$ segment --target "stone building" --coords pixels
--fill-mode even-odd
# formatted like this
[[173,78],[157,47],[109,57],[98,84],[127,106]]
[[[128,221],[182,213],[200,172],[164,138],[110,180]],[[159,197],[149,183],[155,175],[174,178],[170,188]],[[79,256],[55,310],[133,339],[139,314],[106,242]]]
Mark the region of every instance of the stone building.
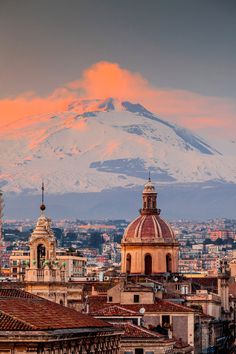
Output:
[[121,337],[120,346],[120,354],[155,354],[173,354],[175,353],[174,349],[174,345],[175,341],[170,339],[166,339],[165,336],[153,331],[147,330],[146,328],[135,325],[129,322],[122,323],[112,323],[117,328],[122,329],[123,333]]
[[88,353],[119,354],[120,338],[122,331],[105,322],[80,313],[72,309],[64,307],[21,290],[0,288],[0,353],[19,354],[17,353],[46,354],[52,353],[57,354],[78,354],[76,353],[84,354]]
[[126,229],[122,241],[122,248],[121,252],[122,258],[122,263],[121,268],[123,274],[136,275],[153,275],[164,272],[178,272],[178,257],[179,245],[176,239],[173,231],[170,225],[160,217],[160,209],[157,208],[157,194],[154,186],[149,177],[149,181],[145,184],[142,196],[143,201],[142,208],[140,211],[140,216],[130,223]]
[[[186,352],[192,352],[192,347],[194,344],[195,311],[191,308],[157,298],[155,292],[149,286],[142,285],[135,283],[120,283],[108,290],[106,296],[90,296],[87,303],[86,312],[97,318],[102,319],[111,323],[130,323],[141,327],[139,328],[155,331],[166,334],[165,339],[174,339],[176,341],[180,339],[185,347]],[[163,353],[158,350],[159,346],[157,344],[156,353]],[[166,341],[166,348],[171,344]],[[125,342],[122,335],[122,343]],[[164,337],[162,337],[162,342],[164,341]],[[146,350],[144,346],[142,348]]]

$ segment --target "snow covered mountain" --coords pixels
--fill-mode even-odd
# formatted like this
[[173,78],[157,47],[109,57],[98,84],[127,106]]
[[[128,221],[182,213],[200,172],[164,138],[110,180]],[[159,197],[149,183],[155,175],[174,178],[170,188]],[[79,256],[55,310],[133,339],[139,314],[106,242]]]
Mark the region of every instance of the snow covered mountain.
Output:
[[159,184],[184,183],[195,183],[211,181],[222,181],[236,184],[236,165],[234,156],[228,156],[224,155],[198,136],[187,130],[163,120],[145,109],[142,105],[125,101],[123,102],[110,98],[105,100],[79,100],[71,103],[65,111],[36,116],[25,117],[11,125],[4,127],[0,134],[0,153],[1,157],[0,176],[0,187],[6,192],[25,193],[33,194],[38,192],[43,178],[48,193],[71,193],[98,192],[118,187],[129,188],[142,185],[146,179],[150,169],[153,180]]

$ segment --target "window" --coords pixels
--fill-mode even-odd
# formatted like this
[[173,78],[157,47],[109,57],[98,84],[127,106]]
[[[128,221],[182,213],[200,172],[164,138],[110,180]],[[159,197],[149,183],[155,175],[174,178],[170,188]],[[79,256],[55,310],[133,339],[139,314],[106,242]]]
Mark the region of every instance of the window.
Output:
[[145,257],[144,261],[145,265],[145,274],[148,275],[152,274],[152,256],[150,254],[146,254]]
[[144,354],[144,352],[143,348],[136,348],[135,350],[135,354]]
[[131,256],[132,255],[128,254],[126,260],[126,270],[127,274],[130,274],[131,270]]
[[109,295],[108,302],[112,302],[113,298],[114,297],[110,296]]
[[17,262],[18,264],[17,260],[13,260],[13,263],[12,261],[13,266],[17,266]]
[[166,257],[166,272],[167,272],[171,273],[172,271],[172,259],[170,254],[167,254]]
[[12,271],[13,273],[17,273],[17,268],[13,268]]
[[152,351],[146,351],[145,354],[154,354],[154,352]]
[[134,295],[134,303],[139,303],[140,299],[140,296],[138,295]]
[[170,326],[170,316],[168,315],[163,315],[162,318],[162,327],[169,328]]
[[133,354],[133,352],[131,351],[125,351],[124,354]]

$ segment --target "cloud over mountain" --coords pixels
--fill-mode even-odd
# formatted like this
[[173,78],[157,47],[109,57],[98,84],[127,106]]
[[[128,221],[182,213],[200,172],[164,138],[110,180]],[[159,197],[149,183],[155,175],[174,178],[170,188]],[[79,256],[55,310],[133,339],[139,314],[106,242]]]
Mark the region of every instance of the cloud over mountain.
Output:
[[236,104],[230,98],[207,97],[189,91],[158,88],[154,87],[138,73],[132,72],[122,68],[116,63],[102,61],[93,65],[84,71],[81,79],[68,83],[63,87],[56,88],[51,94],[45,97],[41,97],[34,93],[25,93],[16,97],[8,97],[0,100],[0,105],[1,129],[10,129],[8,124],[22,118],[22,117],[63,111],[71,100],[78,98],[86,98],[90,99],[99,98],[114,97],[122,100],[126,99],[135,102],[139,102],[145,105],[149,109],[163,117],[173,122],[194,130],[200,132],[216,134],[220,136],[233,136],[233,132],[236,127]]

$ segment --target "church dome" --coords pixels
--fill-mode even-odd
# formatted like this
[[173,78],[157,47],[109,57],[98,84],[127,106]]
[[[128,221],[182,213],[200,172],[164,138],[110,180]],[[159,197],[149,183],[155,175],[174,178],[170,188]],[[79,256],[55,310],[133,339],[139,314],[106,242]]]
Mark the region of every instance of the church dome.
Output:
[[157,209],[157,195],[155,187],[150,178],[145,185],[142,195],[143,199],[143,206],[140,210],[141,215],[131,222],[126,229],[123,238],[123,242],[153,242],[155,243],[176,242],[174,233],[170,225],[164,220],[160,216],[161,209]]
[[154,185],[149,177],[149,181],[145,184],[142,196],[142,207],[140,210],[140,215],[128,225],[124,233],[121,244],[121,270],[123,274],[149,276],[159,274],[165,272],[169,273],[178,271],[178,260],[179,244],[171,227],[167,222],[160,217],[161,210],[157,206],[157,193]]
[[141,215],[129,224],[125,232],[124,236],[123,241],[133,242],[137,242],[141,241],[142,242],[171,242],[175,241],[175,235],[170,225],[156,214],[157,215]]

